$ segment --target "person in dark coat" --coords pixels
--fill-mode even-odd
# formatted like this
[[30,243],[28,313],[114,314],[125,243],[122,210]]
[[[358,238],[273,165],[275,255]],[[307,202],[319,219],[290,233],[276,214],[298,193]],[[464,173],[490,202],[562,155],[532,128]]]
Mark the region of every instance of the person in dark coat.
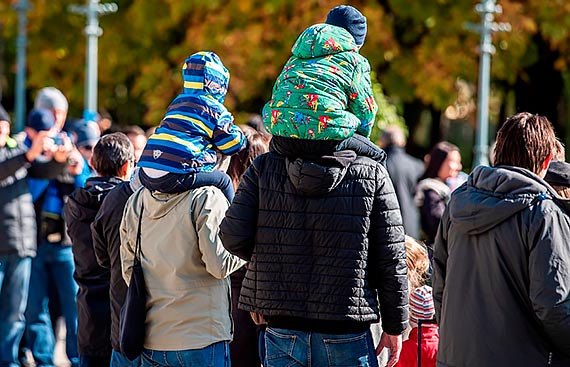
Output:
[[525,113],[519,113],[507,119],[497,134],[494,167],[479,166],[473,170],[466,183],[454,191],[440,224],[434,250],[433,294],[440,335],[437,367],[474,366],[484,367],[507,366],[570,366],[570,271],[570,218],[565,214],[570,202],[559,197],[551,186],[543,180],[555,147],[555,137],[553,129],[546,117]]
[[[230,344],[230,353],[231,365],[234,367],[242,367],[259,366],[261,362],[258,344],[258,329],[264,329],[261,325],[258,327],[251,318],[250,313],[239,309],[238,304],[241,287],[246,271],[246,265],[230,275],[231,289],[232,317],[235,325],[233,339]],[[239,125],[247,140],[247,148],[232,156],[228,168],[227,172],[231,179],[235,190],[236,190],[246,170],[257,156],[267,153],[269,142],[267,138],[268,134],[263,134],[248,125]]]
[[427,166],[416,187],[415,201],[420,211],[420,215],[421,227],[426,238],[429,252],[434,241],[439,223],[450,197],[451,189],[448,184],[449,179],[457,177],[462,168],[459,148],[453,144],[444,141],[435,145],[429,153]]
[[420,225],[419,212],[414,199],[416,185],[420,176],[424,170],[424,165],[422,161],[413,157],[405,152],[406,139],[403,131],[399,126],[393,125],[383,130],[380,139],[380,146],[383,148],[387,155],[386,167],[392,181],[399,203],[402,214],[403,223],[406,234],[415,238],[419,238],[420,230]]
[[24,313],[28,296],[32,259],[37,252],[35,211],[28,184],[27,177],[46,179],[54,178],[64,170],[70,147],[56,146],[47,131],[38,132],[30,142],[29,149],[10,137],[10,117],[1,105],[0,108],[0,365],[18,365],[18,346],[23,335],[25,326],[25,318]]
[[[243,284],[239,303],[242,310],[260,313],[269,321],[265,337],[266,357],[264,365],[271,366],[295,360],[305,366],[310,355],[313,365],[325,366],[335,361],[343,365],[356,365],[365,361],[376,366],[375,350],[370,332],[370,324],[379,321],[379,310],[382,315],[383,333],[379,348],[390,347],[392,365],[397,361],[401,346],[401,334],[407,326],[407,286],[404,235],[397,199],[387,172],[381,163],[348,150],[338,151],[339,141],[312,141],[274,136],[270,144],[270,152],[257,158],[246,172],[239,186],[235,197],[220,227],[220,236],[228,251],[250,262]],[[299,340],[299,348],[291,349],[285,343],[293,337]],[[328,346],[328,352],[323,343],[328,339],[333,340]],[[314,347],[305,350],[305,342]]]
[[67,230],[73,244],[73,253],[75,265],[74,277],[80,289],[77,296],[78,314],[78,347],[80,358],[80,366],[85,367],[110,365],[112,348],[110,336],[111,332],[111,316],[109,292],[110,284],[110,270],[100,266],[95,256],[90,226],[93,221],[106,195],[119,184],[130,177],[134,162],[134,149],[129,139],[122,133],[114,133],[105,136],[94,146],[90,164],[99,176],[88,179],[84,188],[78,188],[69,197],[64,207],[64,213],[67,224]]
[[120,250],[121,244],[119,230],[124,208],[129,198],[141,185],[137,174],[133,174],[131,181],[121,183],[106,196],[91,226],[94,249],[98,264],[110,272],[110,283],[111,333],[110,337],[112,346],[111,367],[138,367],[140,363],[140,358],[130,361],[121,353],[119,339],[119,332],[120,311],[125,299],[128,287],[122,277]]

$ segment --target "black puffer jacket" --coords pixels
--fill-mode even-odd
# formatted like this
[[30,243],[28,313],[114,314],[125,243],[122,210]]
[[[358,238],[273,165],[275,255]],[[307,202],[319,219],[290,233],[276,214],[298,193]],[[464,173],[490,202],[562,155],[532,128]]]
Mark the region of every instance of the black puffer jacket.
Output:
[[466,184],[455,190],[442,218],[435,244],[434,255],[433,292],[437,316],[440,326],[440,337],[437,366],[470,366],[485,367],[506,366],[527,367],[548,366],[570,366],[570,245],[570,219],[563,211],[568,209],[568,200],[560,199],[548,184],[530,171],[516,167],[503,166],[498,168],[480,167],[474,170]]
[[111,326],[111,315],[109,289],[110,285],[110,270],[99,265],[95,255],[90,227],[95,218],[103,200],[110,191],[123,181],[114,177],[109,178],[95,177],[87,180],[85,187],[77,189],[69,196],[64,208],[64,214],[67,225],[67,231],[73,243],[72,247],[75,265],[74,277],[79,287],[77,298],[78,314],[78,330],[77,334],[79,353],[84,356],[107,356],[111,354],[111,344],[110,340]]
[[339,160],[329,156],[320,163],[302,158],[293,159],[308,148],[315,153],[318,149],[317,142],[303,143],[292,142],[281,147],[282,154],[271,152],[257,158],[245,174],[220,229],[220,236],[228,251],[250,262],[240,297],[240,307],[247,311],[256,311],[271,318],[284,316],[309,320],[348,321],[367,323],[377,321],[380,301],[383,329],[390,334],[399,334],[405,329],[407,321],[407,288],[404,235],[399,207],[390,179],[382,164],[365,157],[341,153]]
[[9,138],[7,144],[0,148],[0,255],[7,255],[16,254],[23,257],[36,255],[36,216],[28,184],[27,177],[50,179],[60,175],[65,167],[65,163],[59,163],[53,160],[47,160],[41,156],[30,164],[24,159],[27,148],[22,145],[17,144],[15,140]]

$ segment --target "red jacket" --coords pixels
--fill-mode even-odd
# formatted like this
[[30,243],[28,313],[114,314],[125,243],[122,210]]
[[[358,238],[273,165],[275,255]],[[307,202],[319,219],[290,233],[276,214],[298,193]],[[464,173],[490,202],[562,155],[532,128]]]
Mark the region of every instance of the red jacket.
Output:
[[[427,324],[422,326],[421,360],[421,367],[435,367],[439,340],[438,325]],[[412,329],[409,335],[409,339],[403,342],[402,351],[398,362],[395,367],[417,367],[418,333],[418,327]]]

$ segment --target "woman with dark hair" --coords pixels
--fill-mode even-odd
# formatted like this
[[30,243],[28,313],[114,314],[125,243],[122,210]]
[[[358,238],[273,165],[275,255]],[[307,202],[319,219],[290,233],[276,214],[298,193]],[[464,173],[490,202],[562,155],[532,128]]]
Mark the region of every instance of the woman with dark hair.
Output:
[[232,156],[227,172],[231,179],[235,190],[236,190],[242,177],[255,158],[260,155],[268,152],[269,140],[265,135],[246,125],[240,125],[239,128],[241,129],[247,140],[247,148]]
[[450,196],[451,190],[447,184],[448,180],[456,177],[462,168],[461,161],[461,156],[458,147],[446,141],[436,144],[429,154],[426,170],[419,179],[416,189],[416,203],[420,210],[421,227],[427,239],[429,245],[433,244],[437,231],[439,223]]
[[[249,312],[238,309],[238,302],[243,281],[246,271],[246,267],[243,267],[230,275],[231,283],[232,317],[234,321],[235,325],[233,340],[230,344],[230,358],[232,367],[240,367],[261,366],[258,344],[258,333],[257,328],[251,317]],[[260,133],[250,126],[244,125],[239,125],[247,139],[247,148],[232,156],[227,172],[231,179],[235,190],[236,190],[245,172],[257,156],[268,152],[269,141],[264,134]]]

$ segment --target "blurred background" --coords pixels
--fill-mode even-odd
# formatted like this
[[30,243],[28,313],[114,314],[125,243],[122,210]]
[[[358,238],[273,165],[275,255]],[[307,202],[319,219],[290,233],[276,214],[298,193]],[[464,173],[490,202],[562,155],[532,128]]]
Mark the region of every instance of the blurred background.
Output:
[[[481,17],[473,9],[478,2],[469,0],[379,0],[343,1],[307,0],[115,0],[119,11],[99,18],[104,34],[99,38],[98,110],[108,112],[117,125],[139,125],[146,129],[159,124],[169,102],[182,88],[180,67],[186,56],[200,50],[211,50],[218,54],[231,73],[230,85],[226,105],[234,113],[237,123],[243,123],[251,113],[258,113],[271,94],[271,89],[277,75],[290,55],[290,49],[298,35],[309,25],[324,22],[327,13],[334,5],[349,4],[358,8],[368,18],[368,35],[361,53],[368,58],[374,72],[375,92],[380,108],[377,124],[371,140],[377,139],[380,127],[394,123],[404,125],[409,133],[408,152],[420,157],[443,138],[461,147],[465,169],[471,165],[476,121],[479,35],[466,29],[465,22],[479,23]],[[521,110],[546,115],[553,123],[560,139],[568,146],[570,139],[570,0],[499,0],[504,11],[495,20],[510,23],[513,31],[494,34],[493,42],[498,51],[492,56],[490,106],[490,142],[504,117]],[[85,17],[68,11],[68,5],[85,2],[78,0],[29,0],[26,97],[28,112],[38,89],[45,86],[56,86],[70,99],[70,117],[81,117],[83,108],[86,40],[84,35]],[[0,101],[10,113],[14,113],[18,23],[17,0],[0,0]]]

